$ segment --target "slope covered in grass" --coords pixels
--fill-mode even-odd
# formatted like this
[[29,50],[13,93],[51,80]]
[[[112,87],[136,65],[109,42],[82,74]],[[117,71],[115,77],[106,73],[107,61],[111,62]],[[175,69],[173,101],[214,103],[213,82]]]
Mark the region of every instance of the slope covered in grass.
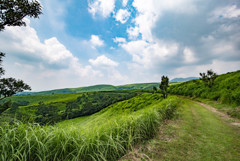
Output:
[[45,124],[49,122],[56,122],[67,119],[82,116],[90,115],[97,112],[110,105],[117,102],[131,98],[142,92],[139,92],[134,90],[128,91],[122,91],[97,92],[72,94],[67,94],[45,95],[35,95],[19,96],[15,96],[11,98],[12,102],[12,106],[4,113],[4,117],[1,117],[1,120],[5,120],[10,121],[15,118],[22,121],[30,120],[34,120],[42,124]]
[[169,97],[168,99],[162,100],[159,94],[153,94],[145,93],[130,99],[116,103],[93,115],[66,121],[60,123],[55,126],[47,126],[41,127],[37,125],[26,125],[22,124],[8,125],[10,124],[5,125],[0,128],[0,157],[4,160],[89,160],[116,160],[126,153],[128,149],[129,149],[137,143],[142,140],[150,138],[155,134],[162,120],[173,117],[175,111],[178,105],[179,101],[177,97]]
[[192,97],[196,97],[213,100],[226,104],[228,104],[228,107],[233,109],[229,109],[229,113],[232,113],[233,116],[240,118],[240,109],[236,106],[240,106],[240,71],[235,71],[237,72],[233,72],[225,74],[220,75],[216,78],[212,87],[210,88],[204,84],[201,80],[194,80],[171,86],[170,85],[169,91],[170,93],[180,95],[188,96]]

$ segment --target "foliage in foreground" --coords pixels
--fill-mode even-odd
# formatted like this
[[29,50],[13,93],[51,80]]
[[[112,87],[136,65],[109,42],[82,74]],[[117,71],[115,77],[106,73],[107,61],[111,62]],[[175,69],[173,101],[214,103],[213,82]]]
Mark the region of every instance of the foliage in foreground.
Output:
[[[170,97],[162,101],[157,94],[152,95],[150,94],[143,94],[142,96],[138,96],[128,100],[117,103],[105,110],[90,116],[90,120],[96,120],[88,124],[88,128],[75,125],[62,127],[60,126],[46,126],[42,127],[34,124],[23,124],[21,123],[12,125],[6,124],[0,128],[0,156],[1,160],[116,160],[126,153],[126,151],[138,142],[144,139],[147,139],[153,136],[156,132],[159,125],[163,119],[170,118],[173,116],[179,101],[176,97]],[[131,107],[124,109],[116,114],[121,105],[127,105],[127,101],[133,104],[137,100],[142,100],[142,103],[136,102],[135,108],[131,110]],[[151,99],[154,103],[143,107],[140,105],[147,99]],[[104,121],[100,123],[96,122],[102,118]],[[141,109],[136,107],[141,106]]]

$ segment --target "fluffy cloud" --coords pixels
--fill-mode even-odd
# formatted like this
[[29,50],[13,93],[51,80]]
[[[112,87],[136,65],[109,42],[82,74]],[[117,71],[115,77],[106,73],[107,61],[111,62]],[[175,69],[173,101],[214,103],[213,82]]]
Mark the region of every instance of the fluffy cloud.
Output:
[[131,55],[134,62],[139,64],[145,68],[146,69],[150,69],[157,68],[162,65],[167,63],[165,62],[170,59],[175,57],[178,53],[179,49],[179,45],[176,43],[167,43],[160,41],[154,43],[150,43],[143,40],[135,40],[137,41],[132,41],[122,45],[123,50],[124,49]]
[[105,18],[109,16],[110,16],[110,14],[114,11],[115,5],[115,0],[96,0],[92,1],[89,1],[88,6],[89,6],[88,10],[90,14],[91,13],[93,17],[97,14],[98,14],[104,17]]
[[98,47],[100,47],[104,45],[104,41],[99,38],[99,36],[95,35],[91,35],[90,43],[91,43],[93,48]]
[[214,10],[211,14],[211,18],[209,18],[209,20],[210,22],[219,20],[224,19],[238,18],[240,15],[240,11],[239,7],[238,9],[236,5],[230,5],[232,6],[221,7]]
[[[71,80],[73,77],[77,80],[85,81],[82,80],[93,80],[97,77],[102,77],[102,72],[95,70],[94,71],[90,65],[84,66],[81,65],[78,58],[73,55],[64,45],[60,43],[56,37],[53,37],[42,42],[40,41],[36,32],[33,28],[29,26],[30,21],[27,19],[24,20],[28,23],[26,27],[6,27],[5,31],[0,33],[0,43],[2,44],[0,47],[0,51],[7,53],[4,63],[4,67],[6,70],[6,76],[11,76],[19,78],[24,80],[33,86],[33,90],[42,89],[51,89],[66,86],[67,82]],[[69,86],[75,85],[75,86],[80,84],[77,81]]]
[[131,27],[127,28],[128,38],[133,40],[138,38],[140,33],[139,28],[140,27],[134,26],[136,27]]
[[118,66],[118,63],[106,57],[105,55],[102,55],[98,57],[94,60],[95,59],[90,59],[89,61],[93,66],[100,67],[108,68],[109,67],[114,67]]
[[190,48],[186,47],[183,51],[184,57],[186,63],[193,63],[197,61],[196,56],[195,58],[195,54]]
[[129,12],[125,9],[126,10],[120,9],[115,16],[115,18],[116,20],[121,22],[123,25],[126,21],[127,22],[128,19],[130,15],[130,12]]
[[128,0],[122,0],[122,6],[125,7],[127,6]]
[[121,37],[117,37],[112,40],[116,43],[126,43],[126,39]]

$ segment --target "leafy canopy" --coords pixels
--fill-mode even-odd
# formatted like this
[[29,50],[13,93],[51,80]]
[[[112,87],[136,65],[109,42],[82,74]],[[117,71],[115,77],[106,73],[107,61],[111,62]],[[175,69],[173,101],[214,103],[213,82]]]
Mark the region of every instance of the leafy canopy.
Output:
[[159,87],[161,90],[161,92],[164,98],[167,98],[167,88],[169,87],[168,83],[169,85],[169,78],[168,77],[163,75],[161,79],[161,82]]
[[25,26],[26,24],[23,20],[23,18],[27,16],[35,18],[38,18],[41,13],[41,6],[39,2],[35,0],[0,0],[0,31],[4,30],[5,26]]
[[206,71],[208,72],[206,73],[200,73],[201,78],[199,79],[201,80],[210,88],[213,86],[214,82],[214,81],[217,77],[217,74],[212,71],[214,70],[211,69]]

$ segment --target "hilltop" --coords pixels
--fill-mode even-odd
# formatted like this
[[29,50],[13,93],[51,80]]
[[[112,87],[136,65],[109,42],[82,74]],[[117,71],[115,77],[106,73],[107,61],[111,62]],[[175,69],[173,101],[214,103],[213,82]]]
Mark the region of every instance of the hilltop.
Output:
[[111,85],[104,84],[100,85],[96,85],[84,87],[74,88],[70,88],[58,89],[45,91],[37,92],[25,92],[19,93],[16,95],[45,95],[58,94],[62,94],[79,93],[89,92],[104,91],[111,91],[124,90],[141,89],[152,89],[154,85],[155,86],[159,87],[159,83],[137,83],[135,84],[131,84],[115,86]]

